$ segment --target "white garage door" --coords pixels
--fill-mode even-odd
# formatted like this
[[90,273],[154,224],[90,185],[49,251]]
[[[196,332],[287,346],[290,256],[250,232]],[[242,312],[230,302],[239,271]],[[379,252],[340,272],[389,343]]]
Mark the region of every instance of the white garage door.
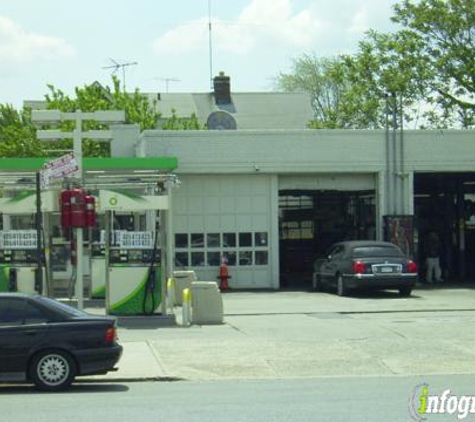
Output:
[[190,176],[179,176],[182,183],[180,188],[174,191],[173,206],[173,222],[175,257],[176,268],[190,268],[196,271],[200,280],[208,280],[217,281],[220,263],[223,257],[227,259],[229,272],[231,276],[230,284],[231,288],[272,288],[270,267],[272,262],[270,254],[271,236],[270,216],[271,212],[271,177],[264,175],[234,175]]

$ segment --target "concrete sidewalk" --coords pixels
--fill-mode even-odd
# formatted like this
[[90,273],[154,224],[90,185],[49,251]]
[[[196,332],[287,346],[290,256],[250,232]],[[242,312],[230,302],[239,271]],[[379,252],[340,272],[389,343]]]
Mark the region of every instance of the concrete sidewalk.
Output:
[[317,376],[411,374],[475,373],[475,290],[468,288],[422,289],[415,290],[411,298],[401,298],[396,293],[384,292],[356,296],[342,297],[327,293],[299,292],[236,292],[223,294],[225,323],[220,325],[183,327],[179,325],[181,319],[180,308],[176,308],[177,326],[165,327],[139,319],[132,324],[119,321],[119,339],[124,348],[124,354],[119,364],[119,370],[106,375],[86,378],[95,381],[245,379],[304,378]]

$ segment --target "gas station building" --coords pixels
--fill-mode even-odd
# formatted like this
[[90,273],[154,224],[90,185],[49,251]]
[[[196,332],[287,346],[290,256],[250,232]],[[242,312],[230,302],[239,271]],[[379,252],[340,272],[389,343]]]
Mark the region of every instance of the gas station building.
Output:
[[473,131],[404,131],[403,170],[397,177],[401,179],[394,209],[389,209],[385,130],[238,130],[182,131],[145,131],[132,141],[114,143],[113,150],[119,155],[128,152],[130,156],[145,157],[172,155],[178,158],[177,174],[182,185],[173,191],[173,225],[175,266],[195,270],[200,279],[215,280],[219,272],[220,256],[226,256],[231,276],[230,287],[238,289],[309,288],[313,259],[324,253],[333,242],[348,239],[384,239],[384,216],[389,214],[413,216],[412,251],[423,270],[424,240],[430,230],[438,232],[443,242],[442,268],[448,281],[475,280],[475,270],[472,257],[475,253],[475,152]]
[[[116,125],[112,127],[111,155],[113,160],[129,161],[174,157],[177,161],[175,172],[181,184],[172,190],[170,202],[172,220],[173,260],[175,269],[194,269],[200,280],[217,280],[221,259],[226,257],[232,289],[251,289],[310,288],[314,257],[323,255],[334,242],[347,239],[387,239],[387,216],[406,218],[410,223],[404,241],[411,246],[408,251],[418,262],[423,276],[425,253],[425,239],[430,231],[437,231],[443,244],[441,262],[445,279],[450,282],[471,282],[475,278],[475,209],[475,131],[459,130],[317,130],[305,128],[312,117],[309,97],[303,94],[261,93],[231,93],[228,88],[210,93],[152,95],[164,117],[173,108],[177,116],[189,116],[193,113],[212,130],[148,130],[141,132],[136,125]],[[144,174],[136,173],[130,176],[138,182]]]

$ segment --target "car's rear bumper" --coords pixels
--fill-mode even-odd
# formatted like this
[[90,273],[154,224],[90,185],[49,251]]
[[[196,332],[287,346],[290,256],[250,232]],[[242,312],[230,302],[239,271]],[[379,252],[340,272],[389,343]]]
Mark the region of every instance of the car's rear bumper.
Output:
[[363,288],[386,289],[396,289],[404,287],[414,287],[418,280],[418,274],[409,274],[387,275],[363,274],[354,274],[344,275],[345,286],[349,288]]
[[78,350],[74,351],[74,354],[77,360],[79,368],[78,369],[78,375],[91,375],[104,374],[112,370],[119,360],[122,354],[123,350],[122,346],[118,345],[115,345],[110,347]]

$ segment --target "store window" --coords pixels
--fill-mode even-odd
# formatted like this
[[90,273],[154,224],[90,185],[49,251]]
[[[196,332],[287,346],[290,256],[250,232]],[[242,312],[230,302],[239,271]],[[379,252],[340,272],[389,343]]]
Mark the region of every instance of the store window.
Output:
[[213,248],[220,247],[221,245],[220,238],[220,234],[218,233],[211,233],[207,234],[207,247],[209,248]]
[[176,252],[175,255],[175,266],[178,267],[182,268],[190,266],[189,265],[189,259],[188,252]]
[[204,234],[200,233],[192,233],[191,236],[191,247],[194,248],[200,248],[204,247]]
[[236,247],[236,233],[223,233],[223,247]]
[[235,266],[236,264],[236,252],[234,251],[227,251],[223,253],[223,258],[225,259],[228,266]]
[[219,266],[220,264],[220,253],[218,252],[208,252],[207,255],[207,262],[208,266]]
[[240,233],[239,236],[239,247],[252,247],[252,233]]
[[239,254],[239,265],[242,266],[251,266],[252,264],[252,251],[240,251]]
[[182,268],[190,266],[192,267],[209,266],[220,266],[223,258],[229,266],[259,266],[268,265],[269,261],[269,251],[268,253],[269,241],[268,232],[245,232],[239,233],[227,232],[225,233],[190,233],[192,234],[179,233],[175,234],[175,245],[176,249],[175,258],[176,266]]
[[268,265],[268,252],[266,251],[256,251],[255,254],[255,265]]
[[204,266],[205,264],[205,257],[204,252],[192,252],[191,255],[191,265],[196,267],[197,266]]
[[178,248],[188,248],[188,234],[175,234],[175,247]]
[[254,234],[255,238],[254,243],[255,247],[267,247],[268,245],[268,237],[267,232],[257,232]]

